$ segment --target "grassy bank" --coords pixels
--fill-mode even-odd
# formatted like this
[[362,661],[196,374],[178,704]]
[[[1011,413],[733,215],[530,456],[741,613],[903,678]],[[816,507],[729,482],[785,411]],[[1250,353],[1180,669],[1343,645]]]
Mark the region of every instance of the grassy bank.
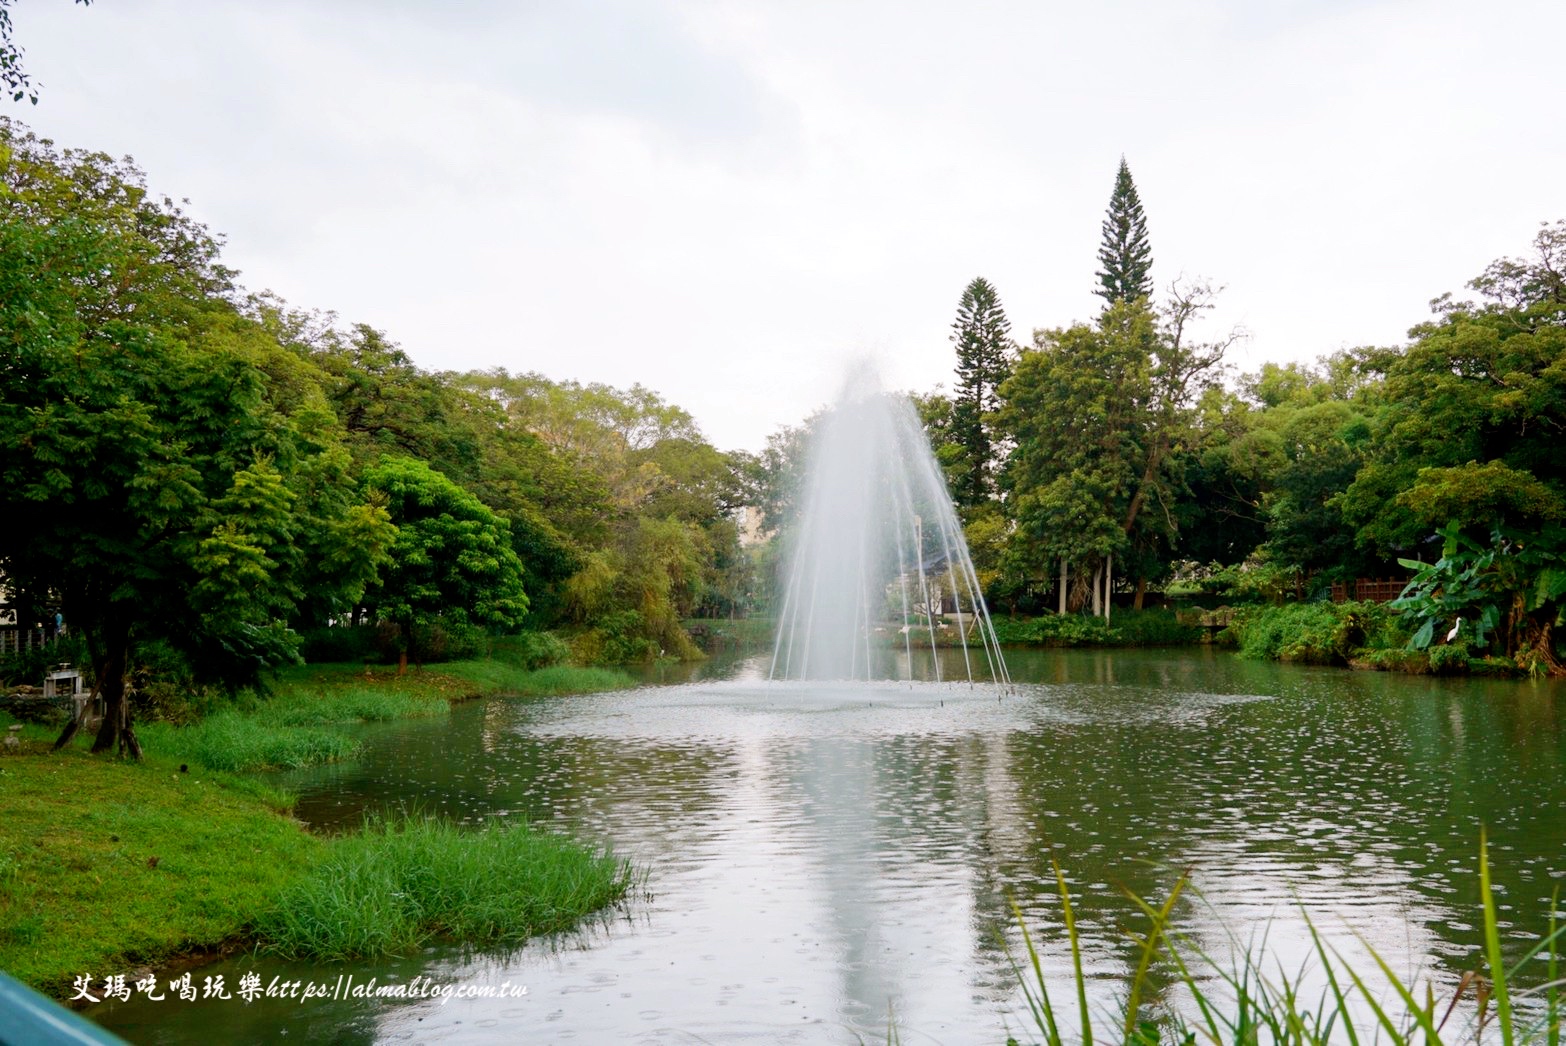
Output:
[[358,664],[307,665],[282,671],[266,696],[248,693],[199,717],[192,712],[185,723],[155,722],[137,728],[146,749],[180,752],[185,762],[212,770],[255,771],[295,768],[352,758],[359,743],[340,727],[353,724],[445,716],[453,702],[491,695],[545,696],[617,689],[635,685],[631,676],[617,670],[557,665],[533,670],[498,660],[473,660],[446,663],[397,675],[394,668],[371,668]]
[[1181,623],[1174,611],[1161,609],[1113,610],[1109,623],[1098,617],[1081,614],[1051,614],[1030,618],[995,617],[993,622],[998,640],[1003,644],[1060,647],[1080,646],[1135,647],[1199,644],[1203,638],[1203,630],[1195,625]]
[[179,755],[154,748],[140,765],[90,756],[80,747],[49,754],[56,730],[27,726],[22,754],[0,756],[0,790],[5,796],[5,814],[0,819],[0,966],[17,978],[58,996],[76,975],[121,973],[189,951],[209,949],[239,937],[248,923],[305,872],[324,845],[283,814],[292,800],[252,779],[203,770],[181,773]]
[[190,752],[152,750],[141,764],[89,756],[84,744],[51,754],[52,729],[26,726],[22,753],[0,757],[0,786],[7,800],[0,826],[0,968],[46,992],[68,999],[73,977],[140,973],[178,957],[244,945],[318,961],[409,952],[431,937],[445,936],[472,944],[511,943],[565,927],[621,897],[631,881],[627,865],[567,839],[517,826],[470,832],[439,821],[368,825],[362,832],[328,840],[316,837],[285,815],[293,800],[251,777],[189,768]]
[[[531,669],[497,660],[450,662],[397,677],[394,669],[366,669],[362,664],[306,666],[282,672],[268,695],[247,694],[181,724],[154,721],[137,727],[147,758],[140,764],[89,756],[87,735],[61,753],[49,753],[58,726],[25,726],[21,753],[0,756],[0,792],[6,799],[0,822],[0,969],[58,996],[81,973],[104,976],[241,941],[274,945],[294,955],[370,954],[363,942],[379,939],[381,949],[400,949],[431,935],[449,934],[471,942],[512,941],[567,924],[624,893],[624,867],[565,840],[523,830],[465,833],[446,825],[394,830],[381,825],[339,840],[318,840],[286,816],[293,800],[244,772],[295,767],[353,757],[359,745],[343,727],[349,724],[447,715],[453,701],[496,694],[535,696],[616,689],[635,682],[622,671],[555,666]],[[434,884],[416,906],[372,903],[396,893],[412,898],[412,882]],[[289,914],[295,908],[310,915],[314,935]],[[370,892],[358,897],[347,890],[350,879]],[[14,721],[0,713],[0,733]]]
[[566,839],[515,826],[470,833],[442,820],[417,820],[394,825],[371,823],[360,834],[337,841],[308,874],[288,887],[260,919],[257,933],[267,948],[289,957],[333,960],[410,953],[431,937],[442,936],[474,943],[518,943],[533,935],[562,929],[623,896],[630,882],[630,866],[603,853],[591,851]]

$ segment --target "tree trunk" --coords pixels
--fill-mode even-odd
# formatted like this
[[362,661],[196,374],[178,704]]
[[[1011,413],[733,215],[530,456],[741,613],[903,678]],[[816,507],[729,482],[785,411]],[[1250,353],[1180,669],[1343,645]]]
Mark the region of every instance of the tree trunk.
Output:
[[52,750],[57,751],[69,744],[86,721],[97,701],[99,694],[100,684],[96,677],[87,700],[68,723],[60,736],[53,745]]
[[1107,625],[1111,614],[1110,601],[1112,590],[1112,554],[1106,554],[1104,568],[1103,617]]
[[1518,624],[1511,632],[1513,638],[1508,653],[1519,667],[1527,668],[1531,673],[1558,676],[1566,675],[1566,668],[1554,654],[1553,621],[1541,622],[1519,609],[1515,616]]
[[1092,579],[1091,607],[1093,616],[1101,616],[1102,612],[1101,599],[1101,581],[1103,573],[1103,565],[1101,562],[1095,569]]
[[141,760],[142,751],[133,729],[133,716],[125,683],[130,653],[130,630],[128,622],[110,620],[102,627],[103,649],[95,669],[99,692],[105,703],[105,715],[91,750],[95,754],[116,749],[119,755]]
[[411,621],[400,623],[400,628],[402,641],[400,645],[399,654],[398,670],[397,674],[400,678],[406,673],[409,657],[409,651],[413,642]]
[[1133,608],[1138,611],[1144,609],[1147,580],[1145,576],[1138,576],[1136,585]]
[[1066,561],[1063,556],[1060,563],[1059,602],[1058,600],[1059,607],[1058,612],[1063,615],[1067,610],[1067,585],[1068,577]]

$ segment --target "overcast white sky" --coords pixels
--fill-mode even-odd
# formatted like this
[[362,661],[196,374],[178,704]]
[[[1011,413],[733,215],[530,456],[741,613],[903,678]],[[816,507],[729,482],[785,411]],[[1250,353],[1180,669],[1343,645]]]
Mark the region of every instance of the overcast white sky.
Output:
[[135,156],[156,190],[192,200],[194,212],[228,238],[226,257],[248,287],[384,329],[427,369],[494,367],[625,386],[640,381],[691,412],[720,448],[750,448],[831,398],[848,358],[878,353],[891,385],[924,391],[951,378],[949,328],[962,287],[981,274],[997,286],[1017,335],[1092,317],[1099,227],[1120,156],[1126,155],[1146,208],[1159,287],[1183,273],[1225,285],[1214,327],[1245,326],[1253,337],[1233,358],[1242,368],[1401,339],[1438,293],[1459,290],[1495,256],[1523,254],[1539,222],[1566,217],[1566,77],[1558,63],[1566,6],[1555,2],[1360,2],[1345,0],[1059,3],[1021,2],[326,0],[16,0],[13,21],[42,100],[0,107],[61,143]]

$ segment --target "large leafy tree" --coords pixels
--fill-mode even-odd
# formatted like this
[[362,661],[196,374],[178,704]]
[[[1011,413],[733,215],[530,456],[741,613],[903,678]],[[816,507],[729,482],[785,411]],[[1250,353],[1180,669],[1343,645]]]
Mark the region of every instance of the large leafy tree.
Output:
[[385,518],[344,493],[344,458],[307,374],[293,387],[261,364],[277,362],[277,345],[230,305],[231,275],[219,262],[217,241],[169,201],[153,197],[131,162],[55,147],[12,123],[0,122],[0,423],[0,513],[7,521],[0,547],[4,570],[22,590],[58,592],[70,623],[86,634],[107,713],[93,749],[139,753],[124,682],[134,640],[160,637],[186,653],[199,674],[228,684],[251,681],[260,669],[294,656],[288,620],[306,598],[337,605],[356,597],[384,544]]
[[1434,529],[1454,521],[1480,540],[1497,524],[1519,534],[1566,517],[1566,462],[1559,450],[1566,433],[1566,266],[1566,221],[1541,228],[1532,259],[1497,261],[1469,285],[1481,295],[1477,302],[1436,299],[1436,319],[1411,330],[1413,341],[1405,353],[1384,353],[1380,365],[1385,375],[1384,403],[1373,424],[1372,441],[1375,451],[1341,499],[1341,509],[1367,547],[1383,556],[1417,548]]
[[561,611],[600,636],[583,640],[578,647],[588,658],[694,656],[697,652],[679,624],[680,617],[724,611],[748,596],[751,587],[733,516],[753,493],[754,465],[743,455],[722,454],[707,442],[688,413],[639,385],[624,390],[602,385],[552,381],[535,374],[512,375],[501,370],[463,375],[459,381],[502,409],[506,433],[544,449],[559,467],[584,478],[599,499],[581,529],[565,528],[579,543],[573,571],[558,584]]
[[1094,325],[1079,324],[1066,330],[1037,332],[1034,351],[1023,353],[1012,378],[1001,386],[1003,427],[1014,442],[1005,477],[1020,542],[1015,562],[1033,561],[1031,569],[1038,572],[1044,559],[1077,566],[1078,581],[1065,602],[1080,607],[1092,590],[1084,579],[1117,562],[1122,575],[1136,578],[1137,605],[1141,604],[1148,580],[1166,570],[1176,548],[1188,461],[1202,443],[1197,406],[1216,381],[1224,354],[1239,333],[1211,342],[1196,337],[1197,319],[1211,307],[1212,293],[1201,286],[1174,289],[1168,306],[1155,314],[1144,297],[1112,303]]
[[1094,291],[1110,304],[1150,297],[1153,289],[1150,273],[1152,259],[1145,214],[1128,165],[1122,156],[1106,214],[1101,227],[1101,244],[1098,254],[1100,287]]
[[443,621],[461,626],[473,624],[501,631],[519,628],[528,609],[522,563],[511,547],[507,524],[473,495],[421,460],[390,455],[365,472],[366,488],[384,503],[396,530],[389,561],[364,598],[381,618],[396,622],[402,634],[400,668],[405,668],[408,655],[413,650],[415,626]]
[[[1124,516],[1134,495],[1145,423],[1144,408],[1151,396],[1151,346],[1156,334],[1153,316],[1140,301],[1112,306],[1100,324],[1036,332],[1034,349],[1022,353],[1011,377],[1002,385],[1002,423],[1014,442],[1003,481],[1009,492],[1020,555],[1032,577],[1046,581],[1051,564],[1077,565],[1079,579],[1100,568],[1104,560],[1127,549]],[[1069,608],[1078,609],[1088,599],[1088,587],[1080,580],[1067,600]]]
[[957,459],[951,466],[954,499],[961,508],[973,508],[989,500],[994,492],[993,474],[995,465],[993,417],[999,406],[998,386],[1009,376],[1012,345],[1009,337],[1010,325],[994,287],[982,277],[977,277],[963,290],[950,338],[956,348],[956,381],[952,396],[949,437],[959,450]]

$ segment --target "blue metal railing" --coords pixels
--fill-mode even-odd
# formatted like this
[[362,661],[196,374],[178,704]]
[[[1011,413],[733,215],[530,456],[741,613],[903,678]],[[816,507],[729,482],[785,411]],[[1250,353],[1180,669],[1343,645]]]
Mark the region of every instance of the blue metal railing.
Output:
[[108,1044],[123,1046],[124,1041],[79,1015],[51,1000],[4,973],[0,971],[0,1044],[7,1046],[55,1046],[59,1044]]

